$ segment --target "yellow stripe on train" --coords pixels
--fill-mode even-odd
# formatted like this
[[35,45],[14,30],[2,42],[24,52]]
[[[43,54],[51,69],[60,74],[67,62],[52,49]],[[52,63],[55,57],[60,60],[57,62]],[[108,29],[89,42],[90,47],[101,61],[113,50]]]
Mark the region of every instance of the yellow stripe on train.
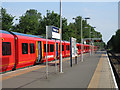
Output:
[[43,57],[43,42],[41,40],[42,48],[42,59]]

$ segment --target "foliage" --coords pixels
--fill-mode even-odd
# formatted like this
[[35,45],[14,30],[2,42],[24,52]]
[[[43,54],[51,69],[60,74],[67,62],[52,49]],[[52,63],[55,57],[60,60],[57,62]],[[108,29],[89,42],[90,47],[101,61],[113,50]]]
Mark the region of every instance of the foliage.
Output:
[[33,34],[37,34],[39,32],[39,28],[40,20],[42,19],[41,14],[42,13],[38,13],[37,10],[31,9],[29,10],[27,10],[25,14],[21,16],[19,20],[19,24],[15,26],[13,31],[21,32],[22,33],[26,33],[24,34],[28,33]]
[[120,30],[119,28],[116,32],[116,35],[113,35],[110,40],[109,40],[107,44],[107,48],[108,48],[114,51],[115,52],[119,52],[120,54]]
[[[55,26],[60,28],[60,15],[56,13],[55,14],[53,10],[51,13],[48,9],[47,12],[46,16],[44,16],[44,17],[41,21],[40,28],[39,33],[40,31],[39,35],[41,35],[45,36],[46,30],[46,26],[49,25],[47,26],[51,25],[49,26]],[[67,25],[67,19],[66,18],[62,18],[62,37],[64,40],[68,40],[69,39],[65,37],[68,37],[67,32],[67,28],[68,30]]]
[[[12,31],[28,34],[40,35],[45,36],[46,32],[46,28],[47,24],[49,27],[49,25],[54,26],[60,28],[60,15],[56,13],[53,11],[47,10],[46,15],[45,14],[42,18],[41,13],[40,14],[37,10],[33,9],[29,9],[31,10],[27,10],[26,13],[19,17],[19,24],[15,24],[13,27]],[[76,16],[78,17],[72,19],[76,20],[72,23],[69,23],[68,25],[67,20],[64,16],[62,19],[62,40],[66,40],[68,41],[70,37],[73,37],[77,39],[77,42],[81,42],[81,21],[82,17],[80,16]],[[91,38],[102,38],[102,36],[100,32],[95,31],[95,29],[90,26],[90,25],[86,23],[88,22],[86,20],[82,20],[83,37],[84,38],[89,38],[90,36],[90,32],[89,32],[91,28]],[[12,25],[13,23],[13,19],[11,19]],[[6,18],[4,22],[7,22],[7,20]],[[7,11],[2,10],[5,12]],[[6,27],[9,28],[9,27],[10,26]],[[9,15],[8,13],[7,15]],[[5,25],[7,25],[6,23]],[[7,30],[6,28],[5,30]]]
[[6,12],[6,9],[2,8],[1,9],[2,22],[1,25],[2,23],[2,28],[0,29],[8,31],[12,29],[13,21],[14,17]]
[[[82,30],[83,30],[83,38],[102,38],[102,36],[100,32],[95,31],[95,29],[91,26],[89,24],[87,24],[87,20],[82,20]],[[73,24],[71,22],[68,27],[69,27],[69,30],[71,30],[71,33],[72,33],[72,37],[75,37],[77,39],[77,42],[81,42],[81,19],[83,18],[81,16],[77,16],[76,18],[73,18],[75,21]],[[90,33],[92,34],[90,35]],[[72,30],[74,30],[72,31]],[[91,29],[91,30],[90,29]],[[90,32],[91,31],[91,32]],[[70,35],[69,36],[70,36]]]

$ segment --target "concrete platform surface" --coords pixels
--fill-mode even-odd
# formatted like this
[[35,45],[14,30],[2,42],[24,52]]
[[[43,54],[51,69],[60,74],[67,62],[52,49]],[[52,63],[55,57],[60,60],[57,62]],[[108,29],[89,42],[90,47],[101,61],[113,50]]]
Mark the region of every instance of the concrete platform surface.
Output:
[[[39,88],[116,88],[117,86],[115,80],[113,76],[114,75],[111,70],[109,62],[105,51],[103,52],[98,52],[92,56],[89,56],[89,54],[85,54],[84,56],[84,60],[82,63],[79,56],[78,59],[78,64],[75,64],[74,61],[75,63],[74,59],[73,62],[73,67],[70,67],[70,58],[65,58],[63,61],[63,72],[65,73],[59,73],[58,70],[56,74],[56,69],[54,65],[53,66],[54,62],[50,62],[49,65],[49,74],[48,79],[46,79],[46,75],[45,70],[46,72],[46,66],[44,65],[39,65],[32,67],[26,68],[21,70],[17,70],[13,72],[6,73],[2,75],[2,88]],[[59,68],[59,66],[56,67]]]

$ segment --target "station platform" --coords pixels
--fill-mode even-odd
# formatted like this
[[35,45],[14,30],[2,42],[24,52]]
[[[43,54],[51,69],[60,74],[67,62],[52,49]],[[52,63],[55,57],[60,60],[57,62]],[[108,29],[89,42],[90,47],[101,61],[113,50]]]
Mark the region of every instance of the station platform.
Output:
[[[17,71],[8,72],[4,74],[2,74],[2,78],[0,78],[0,79],[2,82],[2,86],[3,90],[6,89],[12,88],[13,89],[34,88],[88,88],[86,89],[93,88],[107,88],[118,89],[116,81],[107,55],[106,52],[107,51],[99,51],[94,54],[95,55],[89,56],[89,54],[84,54],[84,59],[81,63],[80,56],[77,58],[77,64],[75,64],[75,60],[73,58],[73,65],[74,66],[70,67],[70,58],[64,58],[63,61],[63,73],[59,73],[59,69],[58,71],[59,65],[57,67],[57,73],[56,71],[55,64],[54,66],[55,61],[49,62],[48,71],[49,69],[48,77],[46,80],[46,67],[44,64],[40,65],[38,65],[22,69],[16,70]],[[59,62],[58,60],[57,63]]]

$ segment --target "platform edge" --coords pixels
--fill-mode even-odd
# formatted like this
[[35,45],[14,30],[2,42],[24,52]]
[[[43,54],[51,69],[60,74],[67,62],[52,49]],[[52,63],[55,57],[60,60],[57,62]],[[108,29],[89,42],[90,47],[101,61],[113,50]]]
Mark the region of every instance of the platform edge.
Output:
[[119,90],[118,87],[115,77],[115,75],[114,75],[112,67],[109,59],[108,56],[107,52],[106,51],[107,58],[111,71],[113,79],[115,86],[116,90]]

